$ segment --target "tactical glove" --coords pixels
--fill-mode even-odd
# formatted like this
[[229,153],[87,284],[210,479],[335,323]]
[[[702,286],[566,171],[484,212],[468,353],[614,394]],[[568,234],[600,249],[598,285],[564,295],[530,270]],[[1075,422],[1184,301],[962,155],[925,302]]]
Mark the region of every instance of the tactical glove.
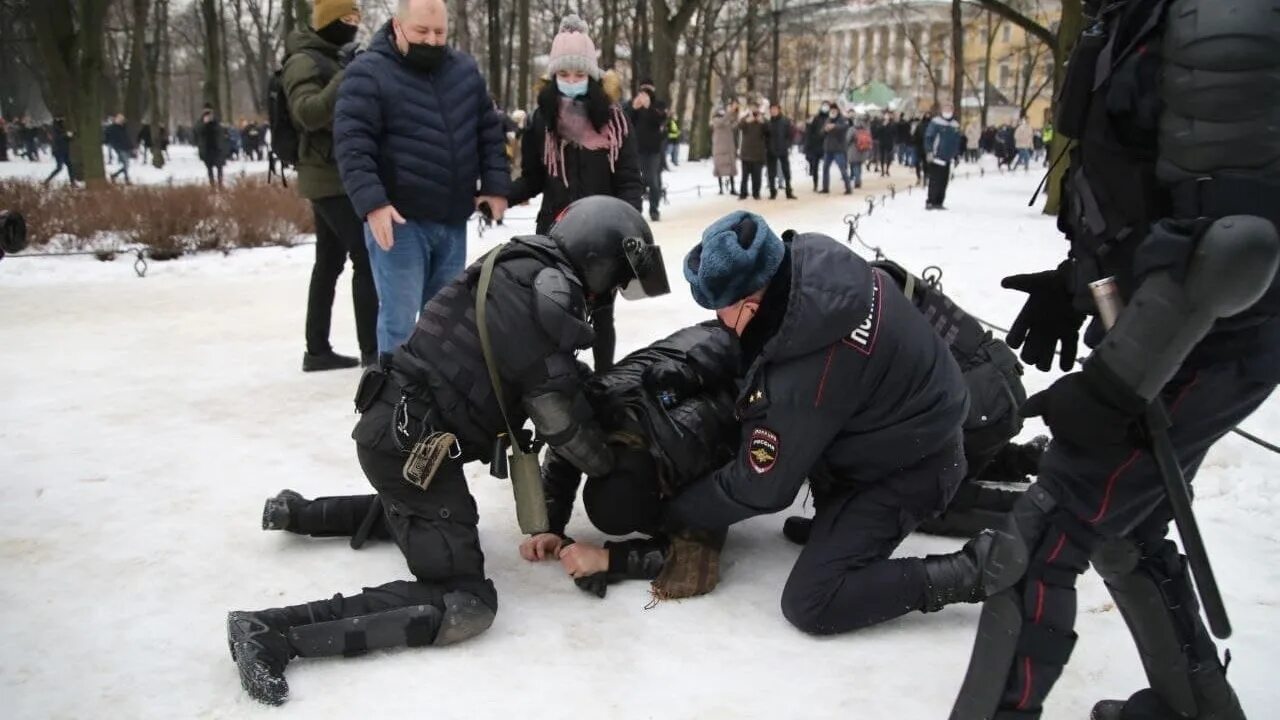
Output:
[[1069,283],[1072,267],[1069,259],[1054,270],[1037,273],[1011,276],[1003,279],[1002,287],[1028,293],[1028,298],[1013,324],[1007,337],[1010,348],[1022,348],[1021,359],[1043,371],[1051,370],[1055,349],[1060,345],[1060,368],[1065,371],[1071,370],[1076,358],[1080,327],[1086,317],[1074,308]]
[[1059,379],[1046,390],[1030,397],[1019,411],[1025,417],[1042,417],[1053,433],[1054,440],[1087,449],[1111,449],[1134,447],[1138,438],[1136,423],[1143,415],[1147,402],[1128,388],[1101,362],[1092,360],[1086,363],[1083,371],[1071,373]]

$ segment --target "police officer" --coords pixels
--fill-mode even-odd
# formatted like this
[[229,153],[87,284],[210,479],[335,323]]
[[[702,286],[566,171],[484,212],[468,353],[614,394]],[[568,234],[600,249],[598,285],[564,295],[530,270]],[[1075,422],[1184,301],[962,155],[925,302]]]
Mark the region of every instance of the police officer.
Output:
[[[493,459],[496,439],[506,426],[482,354],[475,314],[481,263],[475,263],[427,303],[410,338],[394,354],[384,372],[375,368],[364,375],[355,402],[362,415],[353,432],[360,465],[379,496],[383,510],[382,531],[400,546],[415,580],[399,580],[353,595],[257,612],[231,612],[228,618],[228,640],[246,692],[263,703],[280,704],[288,697],[284,669],[293,656],[353,655],[375,648],[451,644],[483,632],[492,623],[497,607],[496,590],[486,576],[477,531],[477,509],[462,472],[464,462]],[[530,418],[540,438],[587,474],[607,474],[614,459],[581,393],[575,351],[591,345],[592,333],[586,318],[592,303],[620,293],[631,299],[668,292],[661,253],[639,211],[617,198],[598,196],[574,202],[547,236],[518,237],[500,249],[486,302],[488,332],[512,427],[518,429]],[[457,441],[424,490],[404,479],[408,451],[440,431],[454,434]]]
[[1008,339],[1025,361],[1047,371],[1058,349],[1063,370],[1071,369],[1084,314],[1094,310],[1086,284],[1113,275],[1128,306],[1102,343],[1097,322],[1085,339],[1097,347],[1080,372],[1072,372],[1027,401],[1025,416],[1042,415],[1054,434],[1035,485],[1019,500],[995,544],[983,589],[989,594],[968,674],[952,713],[952,720],[1036,718],[1069,657],[1075,640],[1076,579],[1093,561],[1134,636],[1150,684],[1125,701],[1102,701],[1092,710],[1094,720],[1237,719],[1245,717],[1200,614],[1184,557],[1167,537],[1171,513],[1158,468],[1138,427],[1151,400],[1162,399],[1172,422],[1167,435],[1188,478],[1194,475],[1209,448],[1269,397],[1280,373],[1280,292],[1274,284],[1274,253],[1263,261],[1242,257],[1240,250],[1275,247],[1280,186],[1280,135],[1255,130],[1280,121],[1280,106],[1271,100],[1280,90],[1280,17],[1271,3],[1246,0],[1132,0],[1089,3],[1089,22],[1069,61],[1055,127],[1075,139],[1059,224],[1071,243],[1071,258],[1052,271],[1006,278],[1003,285],[1029,294]]
[[796,563],[782,593],[782,612],[795,627],[813,634],[841,633],[888,620],[912,610],[933,611],[956,601],[976,601],[984,542],[947,556],[888,559],[895,547],[923,520],[943,510],[966,472],[960,429],[968,406],[963,377],[944,343],[891,280],[831,238],[815,234],[797,234],[784,243],[759,216],[738,211],[713,224],[685,259],[685,276],[699,305],[716,310],[719,321],[739,336],[745,373],[737,409],[742,431],[733,459],[685,488],[665,508],[668,526],[716,528],[789,507],[807,477],[812,487],[816,512],[809,541]]

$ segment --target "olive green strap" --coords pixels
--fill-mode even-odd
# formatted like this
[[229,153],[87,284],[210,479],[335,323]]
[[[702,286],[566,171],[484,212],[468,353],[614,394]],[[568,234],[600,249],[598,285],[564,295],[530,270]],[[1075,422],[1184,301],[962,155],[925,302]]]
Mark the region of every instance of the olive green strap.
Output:
[[519,436],[514,432],[505,406],[504,395],[496,363],[493,357],[486,320],[487,295],[496,261],[504,246],[499,246],[490,252],[483,261],[476,294],[476,317],[477,329],[485,362],[500,411],[507,429],[512,453],[517,459],[525,454],[519,440]]

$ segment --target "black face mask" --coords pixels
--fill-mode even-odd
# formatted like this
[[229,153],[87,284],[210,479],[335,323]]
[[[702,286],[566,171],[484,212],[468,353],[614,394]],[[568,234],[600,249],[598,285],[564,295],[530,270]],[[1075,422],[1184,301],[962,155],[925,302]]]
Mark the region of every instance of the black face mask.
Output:
[[358,31],[358,27],[346,23],[339,19],[332,22],[322,28],[316,30],[317,35],[330,44],[340,47],[354,40]]
[[407,64],[416,70],[429,73],[435,70],[445,59],[447,52],[447,47],[443,45],[433,45],[425,43],[408,43],[408,49],[404,56]]

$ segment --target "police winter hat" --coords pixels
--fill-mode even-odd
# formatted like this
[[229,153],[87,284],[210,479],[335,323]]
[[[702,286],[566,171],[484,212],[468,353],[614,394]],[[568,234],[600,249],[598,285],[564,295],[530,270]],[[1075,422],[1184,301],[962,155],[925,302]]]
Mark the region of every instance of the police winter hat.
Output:
[[583,20],[576,15],[570,14],[561,21],[558,33],[553,40],[548,65],[548,74],[553,77],[561,70],[585,72],[589,77],[599,80],[603,73],[597,62],[597,52],[594,43],[586,33],[588,28]]
[[767,286],[781,265],[785,250],[783,242],[769,227],[761,216],[744,211],[735,211],[715,222],[704,231],[701,242],[686,255],[683,272],[691,288],[693,298],[702,307],[715,310],[726,307]]
[[359,14],[358,0],[315,0],[312,15],[312,28],[318,30],[343,17],[350,14]]

